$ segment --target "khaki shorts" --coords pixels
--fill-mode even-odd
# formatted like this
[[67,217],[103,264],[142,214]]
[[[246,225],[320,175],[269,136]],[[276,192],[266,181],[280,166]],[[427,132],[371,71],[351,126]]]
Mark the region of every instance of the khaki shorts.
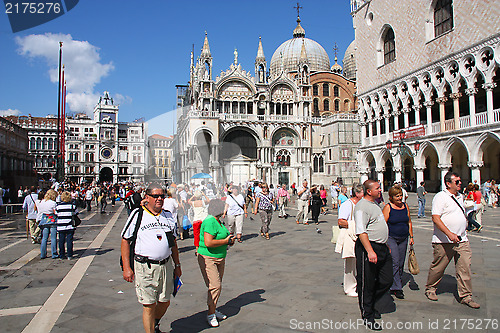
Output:
[[166,264],[161,265],[155,264],[150,264],[150,269],[147,263],[140,263],[134,260],[136,294],[138,298],[139,303],[146,305],[154,304],[158,302],[164,303],[170,301],[170,296],[174,289],[174,268],[170,259]]

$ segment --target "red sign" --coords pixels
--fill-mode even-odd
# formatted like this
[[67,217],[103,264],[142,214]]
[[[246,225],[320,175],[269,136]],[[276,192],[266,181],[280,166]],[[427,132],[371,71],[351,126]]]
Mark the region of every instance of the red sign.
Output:
[[411,127],[410,127],[406,129],[395,132],[393,132],[393,141],[395,141],[403,139],[408,139],[412,138],[425,136],[425,128],[423,124]]

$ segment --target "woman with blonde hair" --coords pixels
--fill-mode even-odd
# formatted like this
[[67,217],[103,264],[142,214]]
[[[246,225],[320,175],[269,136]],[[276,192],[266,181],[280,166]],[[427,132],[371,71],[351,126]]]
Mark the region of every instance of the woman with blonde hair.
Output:
[[256,195],[256,200],[254,205],[254,209],[253,213],[256,215],[258,210],[261,218],[262,226],[260,232],[262,237],[266,238],[268,241],[270,238],[269,231],[269,227],[271,222],[273,211],[274,203],[274,199],[273,195],[269,192],[269,188],[266,183],[262,183],[261,187],[262,191],[258,192]]
[[384,206],[383,210],[383,214],[388,225],[389,233],[387,244],[390,249],[393,265],[393,283],[391,287],[391,292],[397,299],[404,299],[404,294],[402,290],[402,277],[404,264],[407,250],[408,238],[409,238],[410,247],[414,245],[412,223],[409,210],[407,204],[403,202],[403,191],[401,187],[397,186],[394,186],[389,189],[389,203]]
[[40,219],[39,226],[42,230],[41,253],[41,259],[47,258],[47,246],[49,234],[51,237],[51,251],[52,259],[55,259],[59,257],[57,251],[57,218],[55,208],[56,210],[56,203],[55,201],[58,195],[56,191],[50,188],[46,193],[43,200],[37,205],[38,211],[41,216],[41,221]]
[[[57,231],[59,235],[59,254],[61,259],[67,259],[71,260],[73,256],[73,241],[74,233],[76,228],[72,225],[73,216],[77,215],[76,205],[72,201],[72,196],[68,191],[64,191],[61,195],[61,202],[57,204],[55,212],[57,216]],[[67,253],[66,254],[65,244],[67,249]]]

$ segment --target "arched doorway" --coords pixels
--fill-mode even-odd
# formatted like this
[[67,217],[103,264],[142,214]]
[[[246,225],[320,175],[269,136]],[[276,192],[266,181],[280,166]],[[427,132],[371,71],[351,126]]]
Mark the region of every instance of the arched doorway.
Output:
[[113,180],[113,173],[112,169],[108,167],[105,167],[101,169],[99,175],[99,181],[102,182],[112,182]]
[[471,171],[467,164],[468,160],[469,160],[467,151],[462,142],[457,140],[450,147],[448,151],[447,157],[451,159],[451,163],[452,167],[451,170],[458,173],[461,177],[464,188],[471,180]]
[[482,143],[480,149],[483,153],[482,157],[483,159],[483,167],[480,168],[481,174],[481,182],[484,182],[489,179],[493,179],[498,182],[500,179],[500,142],[496,139],[490,136]]
[[259,176],[255,167],[255,161],[257,161],[257,141],[254,135],[248,131],[242,128],[238,128],[228,133],[223,137],[220,152],[220,156],[223,167],[222,170],[223,174],[222,177],[224,182],[233,182],[236,184],[242,184],[246,182],[250,179],[259,177]]
[[388,191],[389,188],[391,187],[395,180],[395,174],[393,168],[393,162],[391,158],[387,159],[385,163],[384,180],[384,189]]
[[[422,155],[421,160],[416,164],[422,163],[425,167],[423,171],[423,179],[425,182],[425,189],[429,192],[437,192],[440,190],[441,182],[440,178],[441,176],[440,172],[438,168],[439,160],[435,147],[428,143],[424,143],[426,144],[422,144]],[[421,184],[417,184],[418,187]]]
[[196,139],[196,147],[199,155],[200,161],[202,164],[202,172],[206,173],[210,173],[209,167],[212,148],[211,146],[212,142],[212,137],[208,132],[204,131],[197,134]]
[[403,169],[402,171],[403,181],[406,186],[406,189],[410,191],[415,191],[417,187],[413,186],[416,184],[416,173],[414,169],[414,162],[413,157],[406,155],[402,157],[403,159]]

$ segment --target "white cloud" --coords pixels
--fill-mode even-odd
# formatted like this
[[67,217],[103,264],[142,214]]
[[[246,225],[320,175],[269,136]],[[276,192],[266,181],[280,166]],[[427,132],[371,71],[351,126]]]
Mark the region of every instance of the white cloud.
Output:
[[21,111],[20,111],[16,109],[9,109],[5,110],[0,110],[0,116],[8,116],[12,115],[17,116],[21,115]]
[[121,94],[117,93],[112,95],[113,97],[114,103],[118,105],[128,104],[132,103],[132,98],[129,96],[125,96]]
[[67,83],[67,101],[71,111],[91,113],[95,105],[98,101],[99,95],[94,92],[94,87],[104,77],[108,75],[115,68],[112,62],[105,64],[100,61],[99,48],[86,41],[82,41],[74,40],[70,34],[56,34],[48,33],[43,35],[31,35],[23,37],[16,37],[16,42],[19,46],[18,52],[22,55],[28,58],[43,58],[49,67],[48,71],[51,82],[58,84],[59,41],[63,41],[63,63],[65,66],[65,79]]

